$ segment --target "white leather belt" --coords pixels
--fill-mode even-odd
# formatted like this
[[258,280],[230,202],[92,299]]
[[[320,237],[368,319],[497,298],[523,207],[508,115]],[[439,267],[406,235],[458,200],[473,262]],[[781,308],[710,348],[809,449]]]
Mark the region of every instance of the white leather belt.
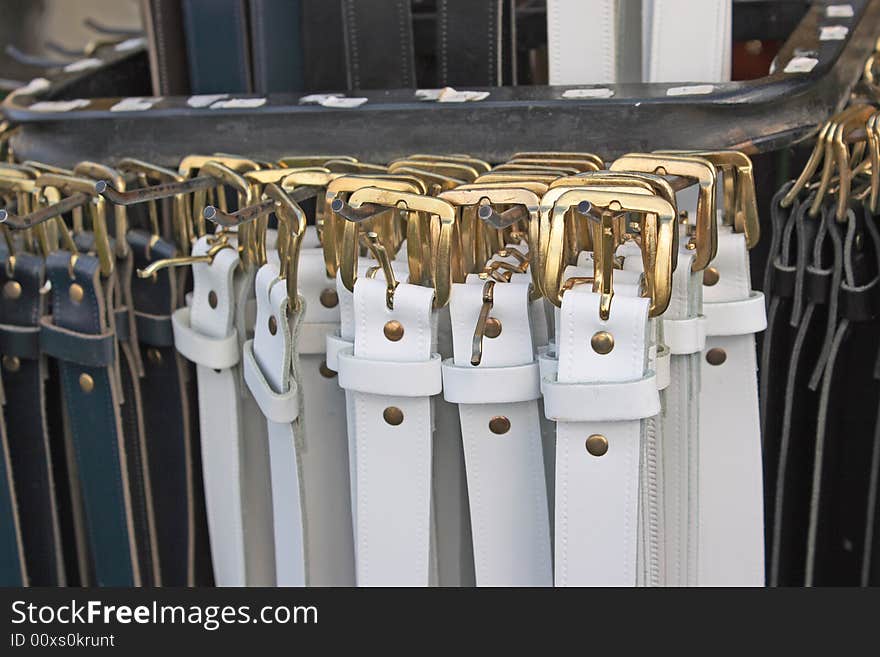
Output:
[[617,67],[618,47],[617,38],[618,12],[618,0],[594,0],[588,3],[581,0],[547,0],[547,30],[549,81],[550,85],[594,84],[613,83],[617,81]]
[[300,253],[298,279],[299,289],[304,305],[298,339],[294,342],[303,401],[299,437],[300,487],[304,517],[307,564],[306,580],[310,586],[353,586],[355,582],[354,553],[347,430],[345,408],[345,393],[339,386],[336,374],[338,369],[327,350],[327,342],[339,329],[340,316],[339,297],[334,279],[327,276],[323,252],[312,227],[308,227]]
[[722,82],[730,79],[732,40],[732,0],[642,0],[643,24],[643,78],[645,82]]
[[[330,372],[339,373],[339,353],[346,350],[353,351],[355,330],[354,295],[342,283],[341,276],[337,275],[335,283],[338,304],[339,324],[337,331],[327,334],[325,339],[326,365]],[[334,383],[344,398],[344,406],[338,406],[337,411],[344,408],[346,445],[348,456],[347,462],[348,466],[350,523],[352,528],[352,547],[355,555],[357,550],[357,543],[355,538],[357,519],[357,483],[356,468],[357,464],[354,422],[353,397],[335,378]],[[397,280],[404,280],[408,277],[407,264],[396,261],[392,263]],[[377,263],[361,257],[358,263],[358,278],[364,277],[369,269]],[[376,275],[379,279],[384,280],[383,274],[379,271]]]
[[[432,457],[432,396],[441,390],[440,360],[431,353],[434,341],[433,289],[400,282],[395,291],[392,311],[386,304],[387,285],[383,280],[360,277],[356,281],[354,295],[354,315],[357,319],[351,358],[341,351],[338,358],[341,386],[355,380],[361,390],[350,389],[350,425],[356,446],[356,547],[357,581],[359,586],[427,586],[430,580]],[[407,369],[409,389],[379,378],[365,375],[364,368],[376,367],[378,363],[398,363]],[[398,394],[387,394],[388,385]]]
[[[264,421],[252,431],[247,404],[256,405],[244,387],[240,368],[242,311],[238,306],[247,295],[247,286],[252,277],[241,274],[239,257],[235,248],[224,248],[217,252],[210,264],[198,263],[193,266],[194,288],[190,307],[177,310],[172,317],[175,346],[184,357],[196,363],[203,470],[209,531],[215,580],[219,586],[270,585],[275,583],[274,562],[268,500],[268,471],[261,455],[266,449],[266,429]],[[207,237],[201,237],[193,248],[193,255],[205,255],[210,248]]]
[[[698,504],[698,449],[699,357],[705,345],[705,323],[700,314],[702,302],[701,287],[702,274],[691,272],[695,252],[683,249],[678,253],[678,264],[674,273],[670,303],[662,318],[663,340],[670,350],[670,382],[661,395],[663,408],[661,460],[662,464],[665,572],[665,585],[695,585],[697,576]],[[632,258],[627,258],[624,265],[628,267]]]
[[[638,580],[638,543],[641,447],[648,420],[660,411],[659,393],[648,366],[648,300],[630,295],[615,295],[609,319],[603,322],[599,315],[599,295],[590,291],[587,286],[575,286],[563,296],[557,340],[558,368],[555,379],[542,381],[548,418],[557,419],[557,444],[555,500],[555,582],[557,586],[635,586]],[[597,405],[584,403],[584,395],[563,393],[570,384],[584,390],[585,384],[607,389],[606,399],[622,397],[629,403],[614,403],[618,417],[611,417]],[[592,336],[605,331],[613,338],[613,349],[600,354],[591,346]]]
[[538,403],[540,395],[539,372],[535,359],[530,319],[529,284],[515,282],[494,284],[492,305],[489,316],[492,328],[501,329],[483,337],[479,365],[471,364],[474,335],[483,304],[484,280],[454,285],[451,306],[454,357],[443,362],[443,384],[445,400],[458,404],[464,448],[477,586],[552,586],[552,570],[549,514]]
[[762,586],[764,582],[763,490],[761,442],[758,409],[755,343],[754,333],[766,327],[763,296],[751,290],[748,253],[743,235],[735,232],[728,226],[719,226],[718,254],[711,265],[719,274],[717,284],[703,287],[707,332],[706,347],[701,369],[699,483],[699,584],[713,586]]
[[257,274],[255,284],[257,306],[254,339],[245,343],[243,351],[245,380],[266,421],[267,427],[272,493],[272,509],[276,582],[280,586],[304,586],[306,582],[306,559],[300,487],[300,459],[298,453],[302,451],[298,434],[300,403],[300,390],[296,379],[293,346],[296,340],[301,313],[288,309],[287,287],[279,278],[279,266],[270,263],[261,267]]

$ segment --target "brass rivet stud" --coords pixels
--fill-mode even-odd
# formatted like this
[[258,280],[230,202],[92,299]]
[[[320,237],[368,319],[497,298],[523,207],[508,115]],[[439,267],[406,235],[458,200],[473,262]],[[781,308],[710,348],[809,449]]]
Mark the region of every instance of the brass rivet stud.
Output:
[[712,286],[716,285],[719,281],[720,275],[717,269],[713,267],[709,267],[703,271],[703,285],[708,286]]
[[213,309],[217,307],[218,303],[218,299],[217,295],[215,291],[211,290],[208,295],[208,300],[209,306]]
[[327,366],[326,359],[320,363],[319,367],[319,371],[322,376],[326,378],[332,378],[336,376],[337,372],[331,369]]
[[7,371],[12,372],[17,372],[20,367],[20,361],[18,357],[12,356],[3,356],[2,361],[3,366]]
[[614,346],[614,338],[608,331],[598,331],[591,337],[591,346],[596,353],[603,355],[610,353]]
[[3,294],[5,298],[12,300],[17,299],[21,296],[22,290],[20,283],[16,281],[8,281],[3,288]]
[[508,418],[503,416],[494,416],[489,423],[489,429],[493,434],[500,435],[507,433],[509,431],[511,424]]
[[70,299],[75,303],[80,303],[84,296],[84,292],[83,287],[75,283],[70,286],[68,291]]
[[79,378],[79,384],[83,392],[87,393],[91,393],[94,388],[94,381],[92,377],[86,373],[82,373]]
[[691,250],[695,250],[697,247],[696,242],[693,240],[689,240],[686,244],[686,249]]
[[402,411],[399,407],[391,406],[384,409],[383,414],[383,418],[388,425],[396,426],[400,425],[403,421],[404,416]]
[[322,305],[327,308],[332,308],[338,305],[339,300],[337,291],[331,288],[326,288],[320,293],[319,300]]
[[484,335],[488,338],[496,338],[502,333],[502,326],[501,321],[493,317],[489,317],[486,322],[485,326]]
[[403,338],[404,328],[402,324],[396,320],[391,320],[384,324],[383,332],[386,338],[390,341],[395,342]]
[[146,353],[148,360],[152,363],[157,365],[161,363],[163,359],[160,351],[156,348],[149,348]]
[[598,434],[592,434],[586,439],[585,446],[589,454],[598,457],[602,456],[607,453],[609,445],[608,439],[604,435]]
[[706,361],[713,366],[717,366],[723,364],[726,360],[726,352],[724,349],[715,347],[708,350],[706,354]]
[[273,315],[268,318],[268,329],[271,335],[276,335],[278,327],[276,317]]

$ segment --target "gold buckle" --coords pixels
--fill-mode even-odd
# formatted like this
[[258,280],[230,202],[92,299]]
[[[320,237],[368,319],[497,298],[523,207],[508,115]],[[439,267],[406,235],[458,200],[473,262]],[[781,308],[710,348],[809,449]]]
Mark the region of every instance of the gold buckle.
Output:
[[[425,212],[430,218],[430,230],[427,241],[430,245],[433,268],[425,266],[430,272],[435,291],[434,306],[439,309],[447,304],[451,293],[452,279],[451,263],[455,255],[453,251],[453,234],[455,227],[455,208],[444,200],[434,197],[373,187],[365,187],[354,192],[349,199],[350,206],[357,209],[366,204],[371,204],[391,209],[396,208],[409,212]],[[347,289],[353,292],[357,268],[359,226],[356,222],[346,221],[344,228],[342,257],[340,265],[341,278]]]
[[[654,263],[654,268],[645,272],[653,272],[653,279],[648,286],[647,292],[651,299],[650,316],[656,316],[665,311],[670,299],[676,211],[674,205],[659,196],[615,190],[611,191],[586,187],[563,188],[553,207],[548,248],[546,256],[544,280],[549,300],[559,307],[562,300],[561,279],[565,262],[564,247],[566,218],[571,208],[576,207],[579,214],[594,218],[592,225],[595,269],[593,288],[601,294],[600,313],[603,319],[607,319],[613,293],[612,272],[614,265],[613,257],[616,246],[614,223],[616,216],[628,212],[657,216],[659,220],[656,225],[645,230],[642,248],[653,250],[655,255],[647,260]],[[546,197],[542,202],[542,206],[547,204]]]
[[677,176],[689,181],[696,181],[699,187],[696,223],[695,246],[695,256],[692,267],[693,271],[700,271],[706,268],[716,255],[718,242],[715,197],[715,191],[717,178],[715,166],[706,159],[690,156],[632,153],[623,156],[612,163],[609,169],[613,171],[631,171],[669,176]]

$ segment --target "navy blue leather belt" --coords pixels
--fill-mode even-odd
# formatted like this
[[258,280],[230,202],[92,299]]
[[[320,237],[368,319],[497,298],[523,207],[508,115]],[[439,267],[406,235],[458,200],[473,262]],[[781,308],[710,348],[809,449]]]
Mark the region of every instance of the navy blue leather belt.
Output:
[[4,250],[0,256],[0,348],[6,397],[4,412],[10,461],[16,485],[16,496],[21,513],[20,521],[24,552],[31,584],[37,586],[60,586],[67,582],[59,509],[55,493],[69,485],[66,480],[56,482],[53,462],[66,459],[63,449],[53,453],[47,412],[45,386],[51,385],[45,360],[40,357],[40,320],[46,310],[46,295],[42,294],[45,272],[43,257],[23,252],[12,258]]
[[19,515],[12,475],[5,425],[0,417],[0,586],[7,586],[11,587],[26,586],[28,582],[19,522]]
[[72,264],[70,252],[59,251],[47,256],[47,272],[52,288],[52,316],[44,318],[41,324],[41,348],[44,353],[57,359],[70,438],[75,456],[87,530],[91,569],[95,584],[105,586],[136,586],[152,579],[151,568],[142,568],[141,560],[143,551],[138,544],[144,533],[133,507],[142,501],[132,494],[131,465],[130,442],[125,439],[120,410],[124,392],[121,384],[119,348],[113,346],[114,333],[107,305],[115,279],[101,277],[97,257],[80,253]]
[[[141,385],[146,441],[148,447],[157,538],[163,585],[192,586],[195,582],[195,538],[197,495],[194,484],[193,448],[194,440],[190,430],[190,410],[186,387],[186,366],[174,348],[170,314],[177,306],[177,295],[170,269],[163,269],[149,279],[132,278],[132,292],[141,358],[144,366],[144,376]],[[176,253],[174,245],[143,230],[130,230],[127,237],[137,269],[141,269],[157,260],[173,257]]]

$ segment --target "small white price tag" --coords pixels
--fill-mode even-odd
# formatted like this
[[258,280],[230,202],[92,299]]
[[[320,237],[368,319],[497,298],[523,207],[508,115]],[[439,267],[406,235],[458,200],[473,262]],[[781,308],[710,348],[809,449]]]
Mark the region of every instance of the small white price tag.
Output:
[[437,102],[475,102],[483,100],[489,96],[491,92],[483,91],[458,91],[451,87],[447,87],[442,89],[436,98]]
[[603,99],[612,97],[614,94],[614,90],[607,88],[581,88],[577,89],[569,89],[562,93],[562,97],[565,99]]
[[330,96],[318,102],[324,107],[333,108],[354,108],[366,103],[368,99],[365,97],[344,97]]
[[137,37],[128,39],[119,43],[114,46],[114,50],[118,52],[123,52],[135,49],[146,45],[147,43],[145,38],[141,37]]
[[838,4],[836,5],[828,5],[826,8],[826,16],[832,18],[851,18],[855,15],[851,4]]
[[110,111],[116,112],[137,111],[144,111],[149,109],[161,100],[161,97],[129,97],[121,100],[110,108]]
[[50,86],[49,80],[45,78],[39,77],[31,80],[25,85],[15,90],[15,93],[23,95],[32,95],[48,89]]
[[31,104],[27,109],[40,112],[65,112],[85,107],[89,105],[90,101],[86,99],[72,99],[74,100],[52,101],[41,101]]
[[204,94],[200,95],[195,95],[188,98],[186,103],[193,108],[203,108],[208,107],[220,100],[228,98],[228,94]]
[[818,63],[818,59],[810,57],[802,56],[800,57],[795,57],[790,60],[783,70],[786,73],[809,73]]
[[841,40],[845,39],[849,31],[848,26],[837,25],[833,26],[823,26],[820,28],[819,39],[821,41],[828,41]]
[[89,58],[85,59],[81,59],[64,66],[63,71],[66,72],[77,72],[101,66],[103,62],[99,59],[95,58]]
[[225,100],[220,100],[210,105],[210,109],[244,109],[257,108],[263,106],[268,100],[264,98],[232,98]]
[[674,87],[667,89],[666,96],[672,96],[706,95],[705,94],[713,93],[715,86],[710,84],[704,84],[700,85],[694,85]]
[[440,95],[443,89],[418,89],[415,93],[416,97],[421,100],[432,101],[436,101]]
[[339,98],[344,97],[344,94],[338,93],[334,93],[332,94],[312,94],[304,96],[299,99],[299,104],[319,104],[329,98]]

